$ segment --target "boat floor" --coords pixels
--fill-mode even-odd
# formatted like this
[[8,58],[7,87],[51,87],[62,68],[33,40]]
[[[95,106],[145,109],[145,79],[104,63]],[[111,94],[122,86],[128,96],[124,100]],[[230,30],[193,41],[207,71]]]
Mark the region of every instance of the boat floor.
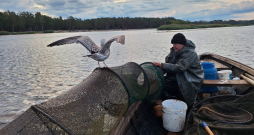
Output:
[[131,128],[126,132],[126,135],[136,135],[134,134],[141,135],[164,135],[168,133],[168,132],[163,126],[162,117],[156,117],[154,111],[153,112],[153,107],[155,104],[146,101],[142,101],[142,102],[132,118],[130,122],[131,124],[130,123]]

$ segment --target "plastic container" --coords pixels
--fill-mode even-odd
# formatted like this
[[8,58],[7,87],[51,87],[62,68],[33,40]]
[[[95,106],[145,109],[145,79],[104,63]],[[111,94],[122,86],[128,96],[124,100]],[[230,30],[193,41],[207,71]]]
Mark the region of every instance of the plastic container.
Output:
[[187,104],[182,101],[174,99],[167,99],[169,100],[165,100],[162,102],[162,106],[163,116],[162,114],[163,122],[163,127],[167,130],[173,132],[181,132],[183,130],[185,121],[187,106]]
[[[218,76],[218,79],[221,80],[232,80],[232,70],[222,70],[217,72]],[[233,87],[221,86],[217,88],[221,91],[228,91],[230,94],[235,95],[236,93]]]
[[158,117],[162,116],[162,105],[157,105],[153,107],[154,109],[155,116]]
[[217,80],[217,70],[214,65],[216,64],[213,63],[203,62],[200,64],[202,64],[205,76],[205,80]]
[[232,80],[232,70],[222,70],[217,72],[218,78],[220,80]]
[[[205,78],[205,80],[216,80],[218,79],[217,74],[217,70],[214,65],[215,65],[214,63],[202,62],[201,63],[203,67]],[[216,92],[218,91],[217,87],[201,87],[201,91],[200,89],[201,92],[211,93]]]
[[239,77],[235,77],[231,80],[240,80],[240,78]]

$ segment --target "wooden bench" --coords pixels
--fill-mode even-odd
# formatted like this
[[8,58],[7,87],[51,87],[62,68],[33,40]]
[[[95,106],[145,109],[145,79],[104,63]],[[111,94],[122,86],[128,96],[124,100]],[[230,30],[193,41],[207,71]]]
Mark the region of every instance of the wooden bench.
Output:
[[244,87],[248,87],[253,86],[246,81],[244,80],[204,80],[202,86],[214,87],[215,86],[229,86]]

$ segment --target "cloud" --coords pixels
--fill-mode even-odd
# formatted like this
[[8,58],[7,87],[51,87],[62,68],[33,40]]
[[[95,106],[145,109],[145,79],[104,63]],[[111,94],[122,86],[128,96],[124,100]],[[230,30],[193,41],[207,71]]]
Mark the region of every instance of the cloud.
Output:
[[126,2],[126,0],[118,0],[114,1],[114,3],[117,3]]
[[50,1],[49,4],[49,6],[53,8],[58,7],[64,7],[66,3],[63,1],[57,1],[53,0],[55,1]]
[[213,7],[212,6],[211,10],[215,10],[221,8],[221,5],[217,5]]
[[248,12],[250,13],[236,14],[232,15],[232,19],[235,20],[254,20],[253,16],[254,18],[254,12]]
[[238,15],[240,18],[241,13],[246,13],[254,11],[254,2],[252,1],[242,1],[238,2],[234,1],[229,2],[221,1],[222,2],[216,1],[218,2],[208,3],[203,3],[202,5],[198,4],[191,5],[197,9],[194,9],[190,8],[189,11],[191,11],[187,14],[176,14],[175,18],[185,19],[193,21],[206,20],[206,21],[217,20],[228,20],[234,18],[236,18],[235,14],[240,14]]
[[213,20],[217,20],[240,19],[243,15],[247,18],[251,18],[252,13],[254,10],[254,0],[185,0],[177,1],[161,0],[157,1],[151,0],[84,0],[30,0],[1,0],[0,11],[4,11],[8,10],[16,12],[23,11],[27,11],[33,13],[40,12],[49,16],[57,17],[61,16],[65,18],[72,16],[76,18],[86,19],[90,19],[96,17],[173,17],[179,19],[194,21],[204,20],[208,21]]
[[209,13],[209,15],[213,15],[212,16],[216,15],[220,15],[220,18],[224,18],[224,20],[228,19],[232,19],[235,18],[236,20],[236,16],[237,16],[241,17],[240,16],[247,13],[252,12],[254,11],[254,1],[241,1],[243,2],[238,2],[232,3],[228,5],[221,7],[215,10],[211,10]]
[[34,4],[35,5],[32,7],[40,9],[45,9],[45,7],[41,5]]

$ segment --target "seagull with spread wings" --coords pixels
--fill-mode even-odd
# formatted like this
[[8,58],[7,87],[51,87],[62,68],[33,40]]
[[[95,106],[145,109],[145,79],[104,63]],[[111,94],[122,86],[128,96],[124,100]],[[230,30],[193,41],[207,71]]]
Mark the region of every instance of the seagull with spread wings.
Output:
[[90,53],[89,55],[83,56],[85,57],[89,57],[97,61],[98,61],[98,65],[101,67],[99,63],[100,62],[102,61],[106,67],[108,67],[107,66],[104,61],[105,60],[109,57],[110,53],[110,49],[111,43],[115,41],[118,43],[125,44],[125,36],[123,35],[119,36],[112,37],[111,39],[110,39],[106,41],[106,39],[101,39],[101,45],[100,47],[95,44],[88,36],[76,36],[62,39],[54,42],[48,45],[47,47],[50,47],[62,45],[66,44],[79,43],[85,47]]

